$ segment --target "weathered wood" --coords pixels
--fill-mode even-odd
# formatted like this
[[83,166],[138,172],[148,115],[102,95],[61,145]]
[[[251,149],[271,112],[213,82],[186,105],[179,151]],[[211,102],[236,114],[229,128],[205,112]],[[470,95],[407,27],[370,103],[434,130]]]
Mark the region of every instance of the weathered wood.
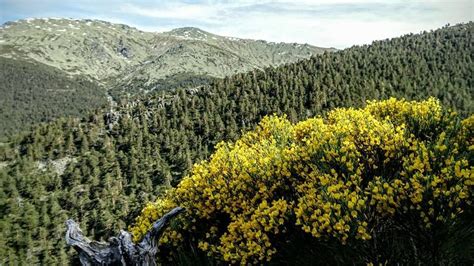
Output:
[[185,210],[178,206],[155,222],[152,227],[138,244],[133,243],[131,235],[128,231],[121,230],[117,237],[111,237],[107,243],[90,240],[84,236],[77,223],[70,219],[66,221],[67,226],[66,239],[67,244],[74,247],[79,254],[80,260],[83,266],[96,265],[156,265],[155,258],[157,251],[157,243],[162,233],[173,217],[174,217]]

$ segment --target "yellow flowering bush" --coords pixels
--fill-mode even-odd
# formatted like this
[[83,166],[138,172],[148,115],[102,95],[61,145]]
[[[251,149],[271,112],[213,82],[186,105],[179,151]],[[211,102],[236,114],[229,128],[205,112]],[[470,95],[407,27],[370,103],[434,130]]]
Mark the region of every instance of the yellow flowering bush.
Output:
[[378,226],[386,221],[414,217],[422,223],[423,230],[429,230],[433,226],[451,221],[472,205],[474,174],[472,163],[474,115],[462,121],[456,114],[443,110],[438,100],[432,98],[421,102],[392,99],[369,103],[362,109],[342,108],[331,111],[326,116],[309,119],[293,125],[284,117],[266,116],[254,131],[248,133],[235,143],[220,143],[210,159],[194,166],[192,174],[186,177],[163,198],[146,206],[131,229],[135,240],[139,240],[158,217],[176,206],[186,207],[187,211],[178,221],[179,225],[167,230],[161,241],[162,248],[168,245],[179,245],[186,239],[196,244],[201,251],[228,263],[260,263],[271,259],[285,240],[287,231],[301,230],[316,239],[339,241],[342,245],[355,241],[371,241]]

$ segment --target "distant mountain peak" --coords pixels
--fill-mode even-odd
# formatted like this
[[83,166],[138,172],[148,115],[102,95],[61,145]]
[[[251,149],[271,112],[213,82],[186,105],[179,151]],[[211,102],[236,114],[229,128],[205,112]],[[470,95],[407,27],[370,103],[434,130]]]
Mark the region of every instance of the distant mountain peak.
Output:
[[203,33],[207,33],[207,32],[199,28],[190,26],[185,26],[187,27],[174,28],[176,29],[171,30],[171,32],[177,32],[175,33],[184,32]]
[[[191,73],[195,75],[206,75],[214,77],[222,77],[240,72],[245,72],[253,69],[279,65],[296,61],[327,50],[307,45],[296,46],[292,44],[281,43],[277,45],[273,43],[217,35],[195,27],[180,27],[167,32],[145,32],[130,26],[92,19],[48,18],[29,18],[3,24],[0,30],[0,46],[8,49],[0,49],[0,56],[19,59],[31,59],[64,71],[72,75],[84,75],[93,79],[111,83],[115,82],[130,84],[139,79],[151,84],[158,80],[182,73]],[[115,80],[114,77],[119,77],[120,81]]]
[[182,28],[177,28],[165,33],[166,34],[187,39],[195,39],[204,40],[212,36],[216,36],[214,34],[207,32],[199,28],[195,27],[180,27]]

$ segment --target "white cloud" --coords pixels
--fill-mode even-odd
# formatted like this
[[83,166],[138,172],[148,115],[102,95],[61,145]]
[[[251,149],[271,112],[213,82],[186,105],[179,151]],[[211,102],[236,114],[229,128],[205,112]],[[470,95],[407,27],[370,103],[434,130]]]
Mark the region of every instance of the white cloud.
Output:
[[123,12],[143,16],[162,19],[191,19],[195,20],[204,21],[213,20],[219,12],[217,8],[210,6],[206,5],[186,4],[178,3],[170,4],[157,8],[143,7],[128,3],[126,3],[119,8]]

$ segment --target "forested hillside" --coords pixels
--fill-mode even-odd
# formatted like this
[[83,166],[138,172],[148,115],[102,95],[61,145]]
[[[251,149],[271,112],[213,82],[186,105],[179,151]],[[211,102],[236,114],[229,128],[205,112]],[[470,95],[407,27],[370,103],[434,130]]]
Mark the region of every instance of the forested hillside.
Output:
[[207,265],[238,264],[243,265],[269,263],[276,265],[349,265],[375,264],[432,265],[468,265],[474,263],[474,212],[473,203],[474,173],[472,153],[474,141],[474,115],[462,120],[459,115],[443,108],[437,99],[431,98],[424,101],[391,100],[369,101],[364,108],[337,108],[329,112],[325,118],[316,117],[293,124],[284,117],[266,116],[254,130],[247,133],[235,142],[220,143],[210,159],[195,165],[191,174],[155,202],[146,205],[131,230],[138,243],[157,219],[178,206],[186,209],[159,241],[159,261],[164,264],[192,265],[201,260]]
[[[1,91],[8,102],[2,105],[0,112],[2,123],[6,125],[0,129],[0,138],[18,132],[42,121],[48,121],[53,117],[76,115],[78,118],[85,111],[92,111],[104,103],[106,93],[117,100],[132,95],[141,95],[156,91],[209,84],[210,80],[265,67],[276,66],[309,58],[313,55],[336,50],[317,47],[305,44],[277,43],[220,36],[193,27],[180,28],[167,32],[145,32],[126,25],[97,20],[51,19],[43,19],[25,19],[0,25],[0,60],[2,60],[0,74]],[[67,81],[67,76],[75,76],[74,81]],[[44,108],[45,101],[51,104],[51,108]],[[85,101],[88,96],[94,98]],[[74,85],[65,83],[79,83]]]
[[223,140],[235,140],[245,131],[252,129],[267,114],[287,114],[288,119],[294,122],[324,113],[331,108],[344,106],[357,107],[364,105],[366,100],[390,98],[424,99],[430,96],[438,97],[443,105],[458,111],[462,117],[473,113],[473,22],[421,34],[403,36],[395,39],[375,42],[369,46],[355,47],[338,52],[319,55],[307,60],[275,68],[254,71],[215,81],[211,85],[190,89],[181,89],[175,92],[162,92],[155,95],[121,103],[115,112],[97,112],[84,119],[62,119],[37,127],[29,133],[14,138],[7,145],[1,146],[0,207],[2,211],[0,243],[5,247],[0,254],[2,265],[13,261],[51,263],[65,263],[73,252],[66,248],[62,238],[65,227],[62,221],[69,217],[79,221],[86,234],[97,239],[104,238],[131,223],[146,202],[155,200],[165,188],[176,185],[183,176],[188,174],[193,164],[209,157],[217,143]]
[[34,61],[18,60],[0,57],[0,139],[30,128],[34,124],[41,122],[47,122],[62,116],[66,116],[83,117],[92,110],[107,106],[107,101],[105,91],[96,84],[78,76],[74,77],[70,77],[65,73],[53,67],[42,64]]

